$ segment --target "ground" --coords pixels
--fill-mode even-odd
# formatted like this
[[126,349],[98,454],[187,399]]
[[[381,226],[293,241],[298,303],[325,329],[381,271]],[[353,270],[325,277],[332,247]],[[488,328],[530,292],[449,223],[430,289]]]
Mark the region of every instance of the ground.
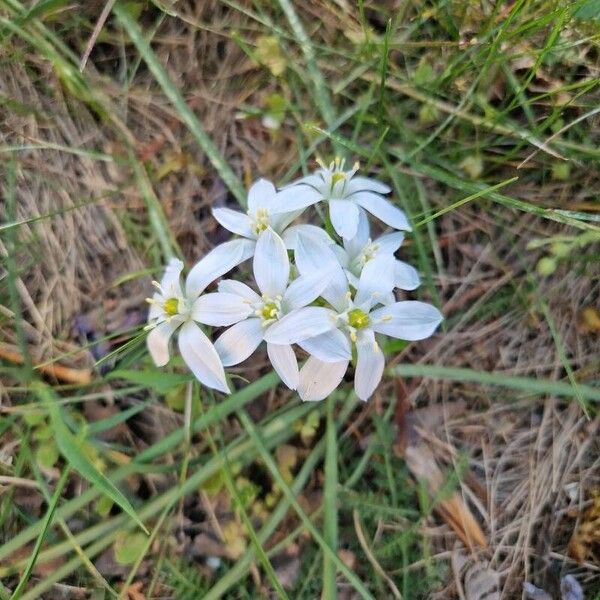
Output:
[[[0,1],[1,256],[0,297],[0,598],[246,598],[269,597],[521,598],[525,582],[558,599],[571,574],[591,599],[600,594],[597,405],[600,396],[599,39],[598,1],[345,1],[41,2]],[[349,382],[325,403],[303,404],[271,374],[265,352],[231,370],[238,392],[227,398],[191,386],[182,362],[174,359],[165,370],[154,369],[144,345],[147,298],[171,251],[189,266],[228,235],[211,216],[211,207],[236,205],[252,181],[264,176],[282,185],[337,154],[393,187],[392,199],[408,213],[415,231],[407,235],[399,255],[419,269],[424,284],[407,297],[435,303],[446,317],[443,326],[429,341],[389,346],[386,378],[368,404],[357,403]],[[106,480],[117,485],[135,518],[106,493]]]

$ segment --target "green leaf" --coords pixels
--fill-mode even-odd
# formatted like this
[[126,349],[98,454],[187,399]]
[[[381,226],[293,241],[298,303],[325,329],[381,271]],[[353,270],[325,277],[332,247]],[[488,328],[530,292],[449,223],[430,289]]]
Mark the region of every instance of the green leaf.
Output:
[[152,389],[161,394],[165,394],[180,385],[186,383],[192,379],[192,376],[188,374],[179,374],[169,373],[156,369],[139,371],[133,370],[115,370],[107,375],[106,379],[121,379]]
[[48,409],[55,434],[55,440],[60,452],[71,466],[75,470],[101,492],[109,497],[141,527],[146,534],[148,531],[137,515],[134,509],[128,500],[108,478],[95,468],[88,458],[86,448],[82,440],[76,438],[66,426],[64,420],[63,415],[53,391],[47,386],[40,382],[34,382],[31,387]]
[[133,563],[139,558],[145,547],[146,543],[146,537],[140,533],[133,533],[126,531],[119,532],[115,541],[114,552],[116,562],[121,565],[128,565]]

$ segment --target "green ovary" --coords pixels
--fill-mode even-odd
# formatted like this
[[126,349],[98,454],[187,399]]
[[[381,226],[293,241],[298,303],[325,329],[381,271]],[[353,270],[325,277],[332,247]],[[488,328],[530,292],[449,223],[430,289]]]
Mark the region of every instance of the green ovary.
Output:
[[179,313],[179,300],[176,298],[169,298],[164,302],[163,307],[165,313],[169,316],[173,316]]
[[264,304],[261,310],[260,316],[261,316],[263,320],[269,320],[277,318],[278,312],[278,308],[275,302],[268,302]]
[[358,308],[356,308],[351,310],[348,314],[348,322],[350,326],[356,329],[362,329],[368,326],[370,321],[368,316],[365,312]]

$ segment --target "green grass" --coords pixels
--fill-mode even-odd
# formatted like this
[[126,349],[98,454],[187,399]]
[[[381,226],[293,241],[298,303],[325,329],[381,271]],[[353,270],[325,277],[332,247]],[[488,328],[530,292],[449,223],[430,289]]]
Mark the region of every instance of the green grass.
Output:
[[[598,23],[589,13],[594,0],[565,5],[551,0],[486,3],[423,1],[391,12],[376,3],[324,3],[307,8],[290,1],[218,4],[215,14],[190,15],[179,3],[117,1],[90,57],[95,66],[79,72],[79,61],[97,19],[91,8],[76,10],[65,2],[0,1],[0,69],[25,64],[46,112],[0,97],[0,114],[8,124],[0,150],[3,198],[1,234],[0,339],[20,349],[24,364],[0,361],[7,411],[0,413],[0,434],[19,438],[0,475],[10,479],[0,497],[0,598],[33,599],[53,594],[58,583],[100,590],[98,597],[125,597],[125,586],[141,578],[149,598],[170,590],[179,598],[258,598],[267,590],[281,598],[335,598],[343,587],[365,599],[390,596],[389,578],[404,598],[423,598],[449,581],[445,562],[432,558],[440,546],[424,532],[444,495],[457,488],[469,465],[458,455],[437,497],[413,476],[394,447],[401,424],[396,412],[403,393],[386,384],[366,408],[355,401],[349,382],[320,405],[302,405],[294,394],[284,395],[273,372],[245,370],[234,394],[219,400],[197,389],[176,360],[165,372],[150,366],[141,325],[80,344],[85,349],[118,337],[123,344],[100,362],[90,385],[42,384],[31,329],[39,328],[23,290],[36,283],[28,274],[43,257],[43,228],[88,206],[107,204],[143,266],[120,274],[110,291],[158,273],[168,256],[189,257],[190,243],[176,231],[178,201],[192,194],[209,197],[215,181],[243,208],[248,179],[264,175],[282,184],[314,167],[313,157],[341,154],[390,184],[414,228],[401,252],[421,273],[423,284],[412,296],[450,309],[438,338],[460,345],[460,355],[443,346],[433,359],[425,357],[429,344],[394,347],[385,379],[427,384],[409,399],[415,406],[434,406],[463,397],[475,399],[473,411],[494,403],[538,406],[549,397],[576,404],[593,418],[600,395],[600,367],[587,338],[574,338],[575,315],[564,311],[560,279],[577,273],[573,288],[587,288],[586,303],[598,296],[597,245],[600,239],[598,208]],[[217,482],[229,516],[241,527],[244,548],[237,558],[224,558],[216,572],[198,568],[201,562],[174,549],[171,537],[198,493]],[[121,174],[101,196],[93,190],[43,214],[23,214],[20,205],[24,174],[60,194],[63,183],[55,170],[45,168],[65,158],[95,163],[100,175],[113,168]],[[473,334],[500,319],[526,347],[529,324],[559,368],[519,363],[494,367],[500,355]],[[179,72],[178,51],[202,38],[211,42],[194,50],[198,56],[221,43],[242,56],[225,78],[216,64],[194,84],[193,74]],[[115,443],[102,435],[159,407],[180,418],[172,432],[143,445],[134,434]],[[168,150],[172,144],[201,163],[202,176],[188,167],[169,174],[167,185],[155,175],[163,153],[142,160],[140,148],[164,134]],[[135,532],[149,533],[123,577],[98,573],[97,557]],[[89,114],[94,126],[79,144],[67,145],[43,137],[45,127],[55,128],[61,114]],[[280,94],[286,106],[282,131],[273,133],[236,113],[263,115],[267,94]],[[107,389],[115,400],[135,399],[110,416],[87,424],[84,407],[104,397]],[[256,56],[257,36],[272,36],[286,69],[276,76]],[[38,514],[16,503],[19,479],[30,480],[45,504]],[[277,564],[290,548],[298,548],[299,572],[288,588],[281,583]],[[39,139],[30,139],[14,130],[24,114],[38,124]],[[494,276],[468,280],[486,251]],[[291,472],[276,452],[287,443],[299,457]],[[44,354],[44,365],[69,361],[79,350]],[[216,105],[228,115],[227,127],[202,116]],[[557,272],[546,275],[536,270],[544,256],[555,260]],[[170,482],[139,493],[131,481]],[[471,291],[480,283],[488,288],[461,303],[462,286]],[[479,341],[466,353],[460,340],[466,331]],[[39,463],[42,452],[57,453],[51,464]],[[142,97],[153,120],[139,115]],[[247,501],[247,481],[259,491]],[[275,159],[259,155],[272,144]],[[569,249],[559,255],[557,239]],[[97,132],[112,142],[101,146]],[[183,219],[198,222],[198,213]]]

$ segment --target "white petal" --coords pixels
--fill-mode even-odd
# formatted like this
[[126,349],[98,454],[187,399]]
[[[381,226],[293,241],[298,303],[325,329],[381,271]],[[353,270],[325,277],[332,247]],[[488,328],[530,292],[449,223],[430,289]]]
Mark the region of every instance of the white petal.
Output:
[[329,274],[325,271],[322,273],[314,273],[311,275],[302,275],[292,282],[288,287],[283,296],[283,306],[285,311],[288,312],[301,308],[309,304],[319,297],[329,282]]
[[218,287],[219,291],[227,293],[236,294],[252,303],[260,302],[260,296],[246,284],[235,280],[227,279],[219,282]]
[[420,286],[420,278],[416,269],[410,265],[402,261],[396,260],[395,269],[395,286],[403,290],[413,290]]
[[184,361],[199,381],[206,386],[229,394],[229,392],[222,363],[212,343],[196,324],[190,321],[184,324],[179,333],[178,339],[180,352]]
[[220,292],[204,294],[195,301],[192,308],[191,315],[193,320],[207,325],[218,326],[228,326],[238,322],[246,318],[253,313],[253,309],[250,303],[242,297],[236,294]]
[[297,243],[297,238],[298,234],[301,234],[307,238],[326,245],[334,244],[334,242],[323,229],[314,225],[306,224],[301,224],[297,225],[294,225],[285,229],[281,236],[287,248],[295,251]]
[[358,227],[359,215],[359,210],[355,203],[348,200],[332,199],[329,202],[329,213],[332,224],[335,230],[341,237],[350,239],[356,235]]
[[288,256],[284,243],[278,235],[269,228],[260,235],[256,245],[253,266],[254,274],[256,282],[262,294],[273,297],[284,292],[287,286],[289,277],[290,267]]
[[393,254],[399,249],[401,245],[404,240],[404,234],[400,232],[394,232],[385,234],[376,239],[374,242],[378,247],[378,253],[385,254]]
[[411,227],[403,211],[381,196],[371,192],[358,192],[349,198],[354,201],[383,222],[393,228],[407,231],[411,231]]
[[347,304],[348,283],[337,258],[330,245],[326,245],[306,237],[301,231],[297,238],[297,246],[294,254],[296,265],[301,275],[312,275],[316,273],[328,273],[329,283],[321,294],[336,310],[343,311]]
[[361,191],[370,191],[382,194],[386,194],[390,192],[391,188],[385,184],[377,180],[363,177],[358,177],[354,176],[350,181],[347,187],[347,191],[348,195]]
[[295,390],[298,386],[299,380],[299,371],[296,357],[290,345],[278,345],[267,343],[267,352],[272,365],[275,370],[284,384],[290,388]]
[[396,259],[391,255],[377,256],[366,263],[362,270],[358,285],[357,293],[354,302],[358,305],[368,304],[368,308],[379,301],[393,290],[394,286],[395,265]]
[[298,387],[298,393],[303,401],[319,401],[324,399],[332,393],[341,382],[348,367],[348,361],[330,362],[324,362],[311,355],[300,370],[300,379]]
[[302,210],[293,211],[289,212],[274,213],[270,214],[269,219],[270,224],[274,231],[281,235],[282,233],[292,221],[296,219],[303,212],[303,208]]
[[323,199],[323,195],[312,187],[303,184],[286,187],[278,193],[276,204],[272,211],[275,215],[278,212],[288,212],[303,209],[316,203]]
[[224,366],[230,366],[238,364],[249,357],[263,340],[264,328],[263,330],[261,319],[255,318],[249,318],[234,325],[225,331],[215,342],[215,347],[219,355]]
[[281,190],[286,189],[290,187],[299,185],[304,184],[318,189],[322,186],[323,182],[323,178],[318,174],[312,174],[307,176],[300,178],[282,187]]
[[359,208],[359,216],[356,234],[352,238],[343,240],[344,247],[352,259],[359,255],[368,241],[370,236],[369,223],[365,211],[361,208]]
[[270,343],[281,344],[293,344],[318,335],[336,327],[336,316],[334,312],[323,307],[305,307],[290,313],[266,328],[265,333],[265,340]]
[[212,213],[215,219],[226,229],[243,237],[250,238],[254,238],[255,236],[251,229],[251,221],[247,214],[227,208],[217,208],[212,210]]
[[184,266],[181,260],[175,258],[171,258],[168,263],[160,283],[161,290],[166,298],[174,296],[182,296],[180,277]]
[[153,328],[149,333],[147,337],[147,347],[156,366],[160,367],[166,365],[169,360],[169,342],[172,335],[175,330],[182,322],[172,320],[170,321],[164,321]]
[[186,282],[186,294],[188,298],[192,299],[200,295],[207,285],[253,255],[256,244],[253,240],[239,239],[223,243],[216,247],[204,257],[193,267],[188,275]]
[[381,380],[385,364],[385,359],[383,353],[375,340],[373,331],[366,329],[358,332],[357,349],[357,361],[354,385],[357,396],[364,401],[368,399],[376,388]]
[[397,338],[411,341],[420,340],[431,336],[444,317],[438,309],[429,304],[417,301],[402,301],[377,309],[369,315],[374,331]]
[[298,344],[303,350],[312,355],[325,362],[337,362],[343,360],[350,360],[352,355],[351,352],[351,345],[348,336],[338,329],[334,329],[320,335],[303,341]]
[[270,209],[274,201],[277,192],[273,184],[269,181],[265,179],[260,179],[251,185],[248,192],[248,208],[251,213],[255,213],[257,209],[262,208]]

